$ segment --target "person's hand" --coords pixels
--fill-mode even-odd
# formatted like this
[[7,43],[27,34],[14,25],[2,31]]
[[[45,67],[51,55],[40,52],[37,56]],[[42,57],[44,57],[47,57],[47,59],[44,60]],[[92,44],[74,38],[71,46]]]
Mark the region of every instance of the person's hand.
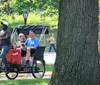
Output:
[[16,44],[13,44],[13,48],[16,49]]
[[26,50],[27,48],[25,46],[21,46],[20,48]]
[[18,44],[17,47],[21,47],[21,44]]

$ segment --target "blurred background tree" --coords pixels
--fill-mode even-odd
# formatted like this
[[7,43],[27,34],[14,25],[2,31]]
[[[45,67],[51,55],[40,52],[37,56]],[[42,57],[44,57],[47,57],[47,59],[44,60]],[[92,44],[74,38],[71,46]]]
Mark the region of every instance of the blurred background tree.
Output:
[[40,12],[43,11],[41,12],[45,11],[45,13],[50,14],[50,15],[54,13],[54,14],[58,13],[59,1],[60,0],[0,0],[0,4],[1,2],[0,7],[0,12],[9,14],[16,13],[16,12],[20,14],[21,14],[23,10],[28,10],[29,12],[38,11]]

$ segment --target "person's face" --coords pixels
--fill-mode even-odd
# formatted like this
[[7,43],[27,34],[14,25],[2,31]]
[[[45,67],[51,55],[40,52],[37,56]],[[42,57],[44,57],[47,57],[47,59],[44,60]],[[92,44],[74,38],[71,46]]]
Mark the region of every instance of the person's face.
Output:
[[30,31],[29,33],[29,37],[32,38],[36,37],[35,36],[35,34],[34,33]]
[[19,41],[23,41],[24,39],[22,35],[19,35],[18,38]]

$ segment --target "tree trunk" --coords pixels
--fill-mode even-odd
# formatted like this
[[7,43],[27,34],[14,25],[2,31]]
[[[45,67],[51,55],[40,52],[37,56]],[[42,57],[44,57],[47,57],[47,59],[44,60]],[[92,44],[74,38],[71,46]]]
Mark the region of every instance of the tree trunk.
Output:
[[98,45],[98,0],[60,0],[59,15],[59,24],[57,39],[57,55],[55,64],[54,69],[51,80],[49,84],[50,85],[100,85],[100,81],[99,74],[100,73],[99,68],[99,64]]

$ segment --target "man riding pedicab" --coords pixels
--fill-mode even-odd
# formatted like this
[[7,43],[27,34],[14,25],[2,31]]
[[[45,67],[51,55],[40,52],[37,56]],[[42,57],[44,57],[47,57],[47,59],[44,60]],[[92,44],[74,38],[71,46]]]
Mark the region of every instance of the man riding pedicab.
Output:
[[8,22],[1,22],[2,30],[0,32],[0,38],[1,52],[1,56],[6,68],[9,66],[8,61],[7,63],[6,55],[9,50],[10,50],[11,44],[10,38],[11,34],[10,29],[8,27]]

